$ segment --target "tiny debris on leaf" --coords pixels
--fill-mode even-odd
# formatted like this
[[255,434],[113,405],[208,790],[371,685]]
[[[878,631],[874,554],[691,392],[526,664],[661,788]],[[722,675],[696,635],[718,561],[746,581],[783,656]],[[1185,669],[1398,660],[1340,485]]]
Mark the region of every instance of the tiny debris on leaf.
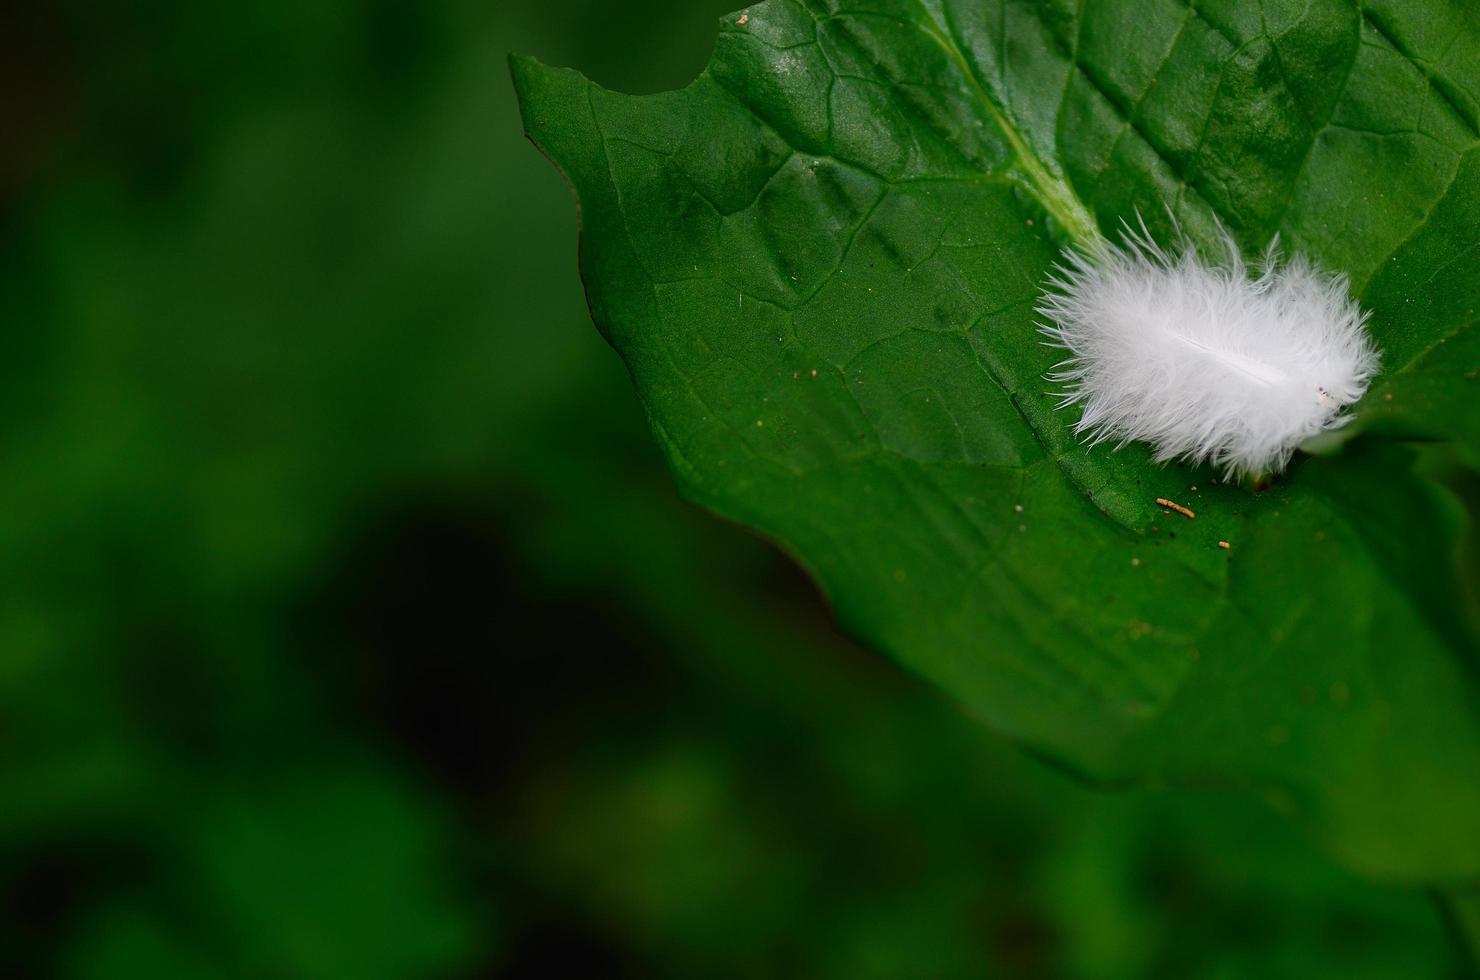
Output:
[[1166,498],[1158,497],[1155,502],[1161,506],[1177,512],[1190,519],[1195,519],[1195,512],[1184,506],[1170,500]]
[[748,14],[742,14],[736,22],[737,26],[744,26],[748,23],[750,18]]
[[1225,540],[1221,540],[1216,543],[1220,549],[1228,550],[1231,546],[1229,542]]

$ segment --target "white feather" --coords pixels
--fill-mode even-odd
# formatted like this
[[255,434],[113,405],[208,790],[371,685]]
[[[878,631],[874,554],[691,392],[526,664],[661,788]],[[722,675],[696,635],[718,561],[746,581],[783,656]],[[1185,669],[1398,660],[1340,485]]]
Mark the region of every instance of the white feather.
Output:
[[1175,459],[1212,463],[1230,474],[1258,475],[1283,469],[1300,441],[1348,421],[1341,410],[1361,397],[1378,366],[1378,356],[1365,328],[1366,315],[1349,296],[1346,278],[1321,272],[1300,255],[1281,262],[1273,245],[1254,271],[1246,265],[1233,238],[1222,232],[1222,259],[1211,263],[1185,242],[1170,253],[1154,244],[1142,223],[1139,233],[1127,227],[1123,246],[1100,240],[1083,251],[1071,251],[1048,282],[1037,311],[1050,321],[1041,330],[1071,354],[1048,379],[1066,384],[1062,403],[1083,406],[1075,431],[1093,441],[1148,442],[1159,462]]

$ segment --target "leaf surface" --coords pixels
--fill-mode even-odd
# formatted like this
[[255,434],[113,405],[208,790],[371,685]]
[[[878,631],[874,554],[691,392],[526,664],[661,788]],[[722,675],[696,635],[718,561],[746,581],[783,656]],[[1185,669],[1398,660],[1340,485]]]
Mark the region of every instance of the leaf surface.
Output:
[[[1372,873],[1419,879],[1480,874],[1480,758],[1475,615],[1454,571],[1468,519],[1452,495],[1414,471],[1414,452],[1382,431],[1480,445],[1472,322],[1480,291],[1480,27],[1454,3],[1266,2],[1262,4],[1118,0],[1083,5],[955,0],[772,0],[725,19],[710,67],[684,91],[639,97],[610,93],[575,73],[514,59],[527,132],[568,177],[581,203],[583,273],[594,319],[626,362],[679,483],[690,498],[774,537],[817,577],[846,628],[939,683],[991,724],[1040,752],[1100,779],[1248,788],[1294,816],[1347,862]],[[1058,358],[1036,334],[1034,298],[1062,247],[1114,229],[1138,210],[1161,238],[1176,224],[1203,243],[1221,222],[1252,252],[1274,237],[1352,279],[1387,366],[1339,454],[1302,460],[1265,493],[1217,484],[1208,471],[1150,465],[1146,449],[1080,446],[1042,377]],[[1160,497],[1192,509],[1191,520],[1156,503]]]

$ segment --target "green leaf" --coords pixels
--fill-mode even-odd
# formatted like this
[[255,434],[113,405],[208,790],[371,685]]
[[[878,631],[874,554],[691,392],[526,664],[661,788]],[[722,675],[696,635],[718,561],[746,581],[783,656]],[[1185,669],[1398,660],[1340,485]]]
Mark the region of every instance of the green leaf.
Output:
[[[689,498],[772,536],[814,574],[848,629],[939,683],[989,723],[1039,752],[1099,779],[1250,789],[1286,811],[1357,869],[1409,879],[1480,875],[1480,734],[1474,606],[1454,572],[1468,519],[1449,492],[1415,472],[1412,449],[1369,433],[1331,457],[1305,458],[1265,493],[1215,483],[1210,472],[1150,465],[1145,449],[1080,446],[1042,381],[1057,356],[1038,342],[1032,304],[1061,247],[1113,229],[1138,209],[1163,237],[1174,219],[1199,242],[1222,222],[1252,251],[1273,237],[1347,275],[1368,310],[1389,371],[1359,412],[1376,427],[1480,445],[1466,325],[1480,296],[1480,32],[1458,4],[1275,0],[1260,4],[1119,0],[1082,5],[948,0],[771,0],[724,20],[711,66],[686,90],[641,98],[612,94],[574,73],[514,59],[527,133],[562,169],[580,198],[583,272],[594,319],[624,359],[679,483]],[[1157,505],[1161,497],[1191,508],[1194,520]]]

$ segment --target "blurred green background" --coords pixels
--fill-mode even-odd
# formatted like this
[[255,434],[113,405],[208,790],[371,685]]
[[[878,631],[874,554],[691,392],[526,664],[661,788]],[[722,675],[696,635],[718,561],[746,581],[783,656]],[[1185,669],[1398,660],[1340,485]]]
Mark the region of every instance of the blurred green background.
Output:
[[814,589],[775,550],[677,500],[620,365],[588,321],[577,277],[575,207],[558,175],[522,138],[504,57],[514,50],[580,68],[611,88],[646,92],[683,85],[706,63],[722,3],[669,0],[462,0],[455,2],[78,0],[0,12],[0,373],[0,977],[339,978],[605,977],[1408,978],[1461,976],[1437,908],[1425,894],[1350,878],[1265,810],[1237,798],[1092,792],[1021,756],[918,681],[838,635]]

